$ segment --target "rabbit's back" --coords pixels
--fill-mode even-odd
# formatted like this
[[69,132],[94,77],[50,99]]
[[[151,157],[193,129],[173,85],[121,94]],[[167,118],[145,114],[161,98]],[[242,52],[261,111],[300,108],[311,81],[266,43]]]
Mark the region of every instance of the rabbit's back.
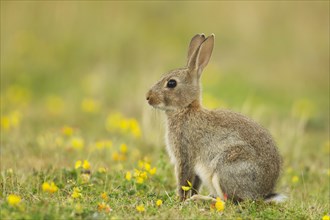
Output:
[[[195,117],[195,128],[191,128],[196,131],[196,137],[200,136],[202,143],[198,143],[205,148],[200,152],[208,152],[206,156],[221,157],[222,162],[228,164],[234,163],[237,161],[253,161],[260,166],[265,166],[265,169],[272,169],[275,171],[279,171],[280,167],[281,159],[274,141],[269,132],[256,122],[243,115],[242,114],[227,110],[211,110],[202,109]],[[196,139],[194,143],[198,142]],[[198,133],[202,133],[199,136]]]
[[[227,110],[209,110],[201,108],[199,109],[188,109],[182,111],[168,117],[168,142],[180,142],[180,146],[186,146],[195,157],[209,157],[201,159],[208,159],[218,156],[221,152],[224,162],[229,163],[239,160],[247,160],[252,159],[269,164],[273,159],[275,164],[280,164],[281,160],[274,141],[268,131],[260,125],[242,114]],[[241,148],[238,146],[245,146]]]

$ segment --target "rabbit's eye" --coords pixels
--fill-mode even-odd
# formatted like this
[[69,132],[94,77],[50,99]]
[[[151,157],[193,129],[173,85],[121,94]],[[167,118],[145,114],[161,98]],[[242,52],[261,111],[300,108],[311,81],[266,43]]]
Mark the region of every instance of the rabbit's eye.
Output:
[[167,83],[167,87],[170,88],[175,88],[177,84],[176,80],[172,79],[170,79]]

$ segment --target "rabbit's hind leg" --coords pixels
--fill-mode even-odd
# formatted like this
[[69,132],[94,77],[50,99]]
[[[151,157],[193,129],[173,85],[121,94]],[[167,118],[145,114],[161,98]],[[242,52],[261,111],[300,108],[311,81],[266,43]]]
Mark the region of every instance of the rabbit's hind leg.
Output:
[[220,187],[220,182],[219,178],[217,174],[214,174],[211,179],[211,188],[213,192],[211,192],[216,194],[214,195],[212,194],[208,196],[204,196],[202,195],[196,194],[189,198],[187,201],[196,201],[200,200],[205,201],[210,201],[214,202],[218,201],[215,199],[218,197],[220,197],[221,200],[225,200],[223,193]]
[[220,186],[220,182],[219,175],[215,174],[212,177],[211,181],[214,189],[215,189],[216,193],[216,195],[218,198],[219,196],[221,200],[225,200],[225,198]]

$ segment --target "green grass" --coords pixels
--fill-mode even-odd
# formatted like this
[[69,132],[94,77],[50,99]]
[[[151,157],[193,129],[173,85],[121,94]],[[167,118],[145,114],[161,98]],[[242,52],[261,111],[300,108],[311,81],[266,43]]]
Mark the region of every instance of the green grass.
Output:
[[[133,180],[129,181],[125,180],[125,172],[116,170],[111,168],[105,173],[92,172],[90,180],[84,183],[81,179],[81,173],[73,168],[35,170],[23,176],[13,172],[3,172],[1,179],[4,192],[20,195],[23,199],[18,207],[12,207],[3,200],[1,206],[1,219],[62,219],[91,218],[117,218],[121,219],[134,218],[170,219],[177,218],[199,219],[200,218],[215,219],[220,217],[233,219],[253,219],[257,218],[266,219],[319,219],[328,212],[327,198],[319,199],[323,194],[325,198],[328,191],[327,187],[307,190],[305,184],[316,184],[320,182],[319,175],[304,174],[296,185],[291,183],[291,175],[286,173],[281,182],[280,188],[287,187],[290,192],[290,200],[284,204],[276,205],[259,202],[246,201],[237,205],[230,202],[226,203],[225,210],[221,213],[210,210],[210,203],[205,202],[193,203],[183,203],[179,202],[173,190],[175,185],[171,176],[172,168],[167,165],[168,162],[163,155],[156,165],[158,169],[156,174],[148,179],[142,184],[137,184]],[[54,181],[59,188],[58,192],[52,194],[41,190],[41,184],[46,181]],[[73,199],[72,195],[73,187],[81,187],[82,198]],[[110,206],[111,212],[98,211],[98,205],[103,202]],[[143,214],[136,211],[136,206],[143,204],[146,210]],[[156,204],[157,199],[163,200],[163,205],[157,208]],[[100,195],[105,192],[109,198],[105,200]]]
[[[37,2],[1,1],[1,164],[0,219],[247,219],[320,219],[330,213],[329,198],[329,153],[329,18],[329,2],[205,2]],[[268,128],[274,137],[284,161],[281,177],[277,186],[277,192],[286,194],[289,198],[286,203],[276,205],[250,201],[234,204],[228,201],[222,213],[212,210],[209,202],[180,203],[175,193],[176,184],[174,170],[165,151],[163,113],[153,110],[145,101],[145,93],[164,72],[184,64],[187,46],[191,37],[198,32],[216,33],[216,45],[211,60],[202,77],[204,102],[207,107],[225,107],[244,113]],[[157,170],[153,176],[146,170],[147,178],[138,184],[134,169],[145,171],[139,165],[139,161],[145,161]],[[79,160],[88,160],[91,166],[87,171],[81,168],[75,169],[75,163]],[[54,182],[58,190],[52,193],[43,190],[42,185],[46,182]],[[7,200],[10,194],[18,195],[22,200],[15,206]],[[75,188],[80,190],[81,197],[72,198]],[[146,210],[140,213],[135,208],[142,204]],[[134,176],[130,180],[125,179],[128,171]],[[160,207],[155,206],[158,199],[164,201]],[[107,146],[99,141],[111,141],[112,145]],[[127,144],[127,151],[120,146]],[[104,168],[105,172],[99,172],[99,168]],[[209,194],[204,188],[202,194]]]

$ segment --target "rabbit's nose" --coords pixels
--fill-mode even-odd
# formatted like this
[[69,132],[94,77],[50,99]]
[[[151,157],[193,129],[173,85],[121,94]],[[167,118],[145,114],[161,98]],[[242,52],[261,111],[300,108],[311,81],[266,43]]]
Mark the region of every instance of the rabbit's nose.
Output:
[[150,90],[146,95],[146,100],[149,101],[150,97]]

